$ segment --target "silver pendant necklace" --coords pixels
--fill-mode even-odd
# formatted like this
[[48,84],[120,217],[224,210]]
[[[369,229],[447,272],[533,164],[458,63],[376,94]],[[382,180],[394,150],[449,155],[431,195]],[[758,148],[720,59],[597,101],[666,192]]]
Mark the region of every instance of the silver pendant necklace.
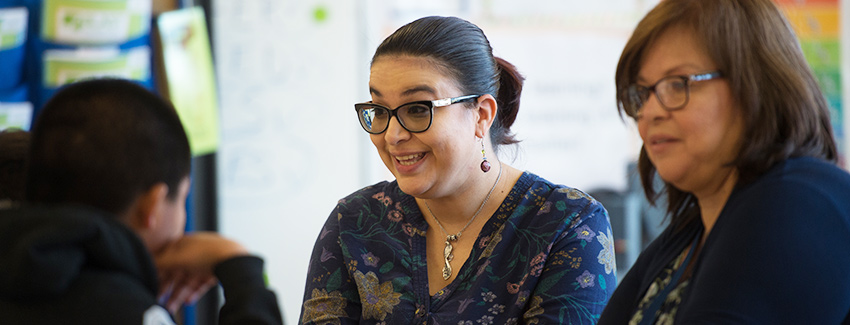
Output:
[[458,240],[462,234],[462,233],[473,221],[481,211],[489,199],[500,179],[502,175],[502,169],[501,162],[499,162],[499,173],[496,180],[487,195],[478,209],[463,228],[455,234],[449,234],[442,225],[431,210],[427,202],[423,200],[429,212],[434,220],[440,228],[444,235],[446,235],[444,254],[444,260],[445,264],[442,270],[442,273],[444,280],[448,280],[452,274],[452,269],[450,262],[454,258],[452,253],[453,247],[451,243]]

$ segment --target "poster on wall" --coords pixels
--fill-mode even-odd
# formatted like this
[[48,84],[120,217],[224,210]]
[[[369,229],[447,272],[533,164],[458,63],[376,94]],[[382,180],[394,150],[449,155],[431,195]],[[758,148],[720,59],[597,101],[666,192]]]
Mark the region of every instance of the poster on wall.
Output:
[[113,77],[134,80],[148,80],[150,76],[150,49],[146,45],[121,51],[118,47],[103,47],[63,49],[54,49],[45,51],[43,57],[43,86],[50,88],[55,88],[84,79],[100,77]]
[[0,102],[12,100],[4,94],[11,91],[22,83],[23,66],[27,31],[28,10],[24,7],[14,7],[10,8],[0,8],[0,71],[4,71],[0,75]]
[[98,1],[82,0],[46,0],[43,2],[41,38],[46,41],[64,44],[83,44],[94,45],[123,43],[148,33],[150,28],[151,0],[102,0]]
[[818,81],[829,106],[833,130],[839,151],[839,159],[843,165],[847,167],[847,144],[848,140],[844,122],[846,112],[843,106],[841,67],[842,63],[841,48],[841,20],[839,0],[775,0],[785,13],[787,18],[797,34],[804,54]]
[[156,21],[160,37],[166,87],[164,92],[172,101],[185,127],[193,155],[197,156],[213,152],[218,148],[219,137],[218,101],[210,45],[203,10],[197,7],[162,13]]
[[27,102],[0,102],[0,130],[11,129],[19,129],[28,131],[32,121],[32,112],[33,112],[31,103]]

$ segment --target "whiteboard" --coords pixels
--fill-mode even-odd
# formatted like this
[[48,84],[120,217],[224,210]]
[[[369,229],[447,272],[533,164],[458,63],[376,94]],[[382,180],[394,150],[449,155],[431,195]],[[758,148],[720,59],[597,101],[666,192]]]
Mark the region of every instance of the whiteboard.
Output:
[[358,159],[365,147],[352,105],[358,99],[354,92],[365,80],[358,66],[369,66],[358,52],[358,29],[355,18],[355,1],[337,1],[329,5],[322,1],[241,0],[213,2],[213,40],[221,101],[221,145],[218,157],[220,232],[241,242],[249,249],[264,258],[270,286],[276,291],[287,323],[296,325],[312,247],[323,223],[338,199],[360,186],[362,165]]

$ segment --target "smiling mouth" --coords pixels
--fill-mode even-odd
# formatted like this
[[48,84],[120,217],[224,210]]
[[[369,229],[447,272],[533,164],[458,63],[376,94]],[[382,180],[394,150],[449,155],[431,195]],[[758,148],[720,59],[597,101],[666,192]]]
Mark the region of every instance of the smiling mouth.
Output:
[[402,156],[395,156],[396,161],[401,165],[403,166],[407,166],[412,165],[416,163],[422,159],[425,155],[425,153],[421,153],[419,154],[410,155]]

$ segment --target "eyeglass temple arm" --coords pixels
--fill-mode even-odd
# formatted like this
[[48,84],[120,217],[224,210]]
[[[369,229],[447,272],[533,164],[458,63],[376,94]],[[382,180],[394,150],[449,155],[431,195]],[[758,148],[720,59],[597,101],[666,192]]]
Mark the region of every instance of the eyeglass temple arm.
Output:
[[713,79],[721,76],[721,72],[719,71],[713,71],[715,72],[703,73],[705,74],[694,75],[689,78],[692,81],[701,81]]
[[432,103],[435,107],[441,107],[446,106],[463,101],[466,101],[472,98],[476,98],[482,96],[480,95],[466,95],[468,96],[463,96],[459,97],[442,99],[437,100],[433,100]]

